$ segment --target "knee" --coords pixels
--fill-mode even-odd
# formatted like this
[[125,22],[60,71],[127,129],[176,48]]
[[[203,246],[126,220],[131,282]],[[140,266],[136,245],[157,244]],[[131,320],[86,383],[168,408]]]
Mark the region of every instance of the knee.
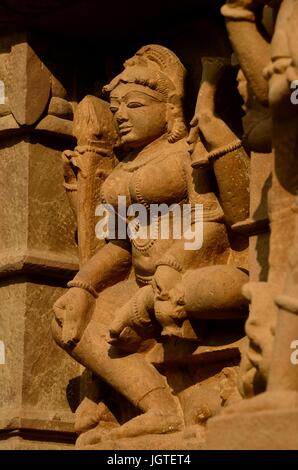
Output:
[[51,328],[52,336],[57,345],[61,347],[63,349],[65,349],[65,346],[62,341],[62,329],[57,322],[55,318],[54,317],[51,324]]
[[215,265],[206,267],[190,272],[185,275],[183,284],[185,293],[185,301],[188,308],[192,311],[197,311],[212,312],[247,308],[248,303],[242,292],[243,285],[248,282],[248,274],[233,266],[223,265]]

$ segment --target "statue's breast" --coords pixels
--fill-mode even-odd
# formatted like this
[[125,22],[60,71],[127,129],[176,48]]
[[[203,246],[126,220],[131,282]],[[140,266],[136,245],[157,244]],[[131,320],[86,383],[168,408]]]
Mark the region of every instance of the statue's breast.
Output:
[[101,198],[104,203],[111,204],[117,211],[119,199],[118,200],[119,196],[126,196],[126,204],[128,207],[131,203],[131,200],[129,187],[132,174],[126,172],[122,169],[117,167],[108,177],[104,182],[101,189]]
[[179,203],[187,197],[187,180],[185,172],[185,165],[188,155],[184,148],[180,145],[170,144],[165,145],[163,141],[162,144],[157,145],[153,148],[143,150],[133,161],[128,159],[121,162],[103,183],[101,193],[103,201],[112,205],[116,209],[118,206],[119,196],[125,196],[127,208],[131,204],[136,203],[143,204],[148,210],[150,204],[175,203]]

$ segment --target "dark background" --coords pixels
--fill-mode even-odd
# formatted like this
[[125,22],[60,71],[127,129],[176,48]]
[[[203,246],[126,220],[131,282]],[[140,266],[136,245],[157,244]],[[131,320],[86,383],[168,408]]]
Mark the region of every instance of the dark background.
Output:
[[[192,117],[201,76],[201,56],[231,56],[231,49],[220,10],[223,0],[134,0],[130,1],[108,0],[103,1],[87,0],[0,0],[0,25],[2,32],[17,31],[28,33],[28,41],[44,62],[69,91],[69,99],[80,100],[87,94],[101,95],[102,86],[121,71],[123,62],[145,44],[156,43],[168,47],[176,53],[188,71],[186,82],[185,107],[186,117],[189,122]],[[241,100],[236,90],[236,69],[227,71],[220,85],[218,104],[218,112],[237,133],[241,134]]]

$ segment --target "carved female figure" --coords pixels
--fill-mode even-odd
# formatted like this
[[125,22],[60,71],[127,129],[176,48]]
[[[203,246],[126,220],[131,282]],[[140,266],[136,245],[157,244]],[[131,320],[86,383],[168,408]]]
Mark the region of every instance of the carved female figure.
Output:
[[[184,239],[176,240],[171,236],[166,240],[159,237],[145,239],[110,240],[87,261],[69,284],[70,289],[54,305],[56,318],[53,324],[55,340],[77,360],[122,394],[143,413],[111,431],[109,435],[117,438],[149,433],[164,433],[177,431],[183,427],[183,417],[178,401],[172,394],[167,382],[147,360],[142,350],[143,341],[159,334],[179,334],[178,324],[186,317],[205,318],[211,315],[215,318],[232,318],[244,312],[245,302],[241,294],[241,287],[247,280],[247,276],[234,261],[222,209],[211,187],[207,170],[192,170],[186,139],[187,132],[182,109],[184,69],[178,58],[169,50],[161,46],[152,45],[141,48],[133,58],[125,62],[125,69],[104,89],[109,95],[111,110],[125,156],[104,182],[101,189],[101,199],[119,211],[118,196],[126,196],[127,204],[140,203],[148,210],[150,204],[203,203],[204,239],[202,249],[193,251],[184,249]],[[229,131],[224,133],[224,143],[218,137],[215,145],[221,148],[221,154],[239,150],[241,145]],[[81,442],[98,442],[101,438],[101,427],[89,431],[82,436]],[[210,118],[205,127],[210,132]]]

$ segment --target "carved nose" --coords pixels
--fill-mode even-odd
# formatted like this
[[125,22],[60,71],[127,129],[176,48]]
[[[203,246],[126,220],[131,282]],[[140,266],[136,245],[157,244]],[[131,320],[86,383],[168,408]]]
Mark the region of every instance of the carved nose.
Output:
[[128,120],[128,118],[124,103],[122,103],[118,109],[118,111],[116,113],[116,119],[118,123],[119,124],[120,124]]

